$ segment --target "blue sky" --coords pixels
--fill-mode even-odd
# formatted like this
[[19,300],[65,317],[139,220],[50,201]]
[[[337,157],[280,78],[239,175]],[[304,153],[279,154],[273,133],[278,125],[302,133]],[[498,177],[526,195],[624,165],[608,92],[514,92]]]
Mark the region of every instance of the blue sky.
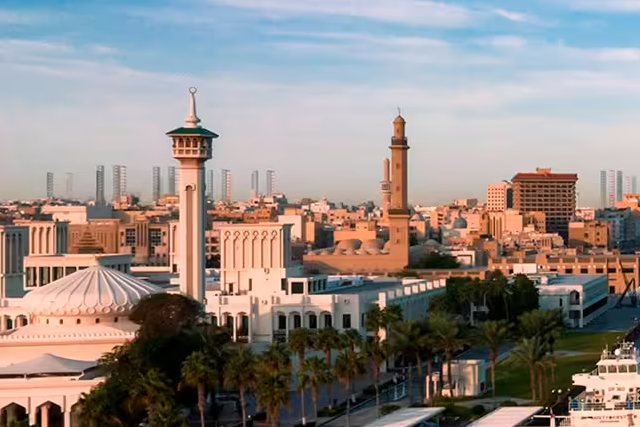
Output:
[[187,112],[187,87],[198,86],[199,113],[204,125],[220,134],[209,168],[232,170],[235,198],[248,197],[251,170],[276,169],[279,189],[293,197],[328,197],[354,202],[379,198],[378,185],[397,107],[402,107],[410,142],[410,200],[415,203],[432,204],[464,197],[484,197],[486,185],[541,166],[579,174],[581,205],[597,204],[599,169],[622,169],[630,175],[640,175],[635,159],[640,157],[640,0],[500,0],[444,2],[408,0],[2,0],[0,8],[0,197],[44,197],[46,171],[55,172],[57,193],[64,193],[64,173],[74,172],[76,195],[89,196],[93,192],[95,164],[110,165],[127,164],[130,190],[149,197],[152,166],[172,166],[170,143],[163,133],[181,124]]

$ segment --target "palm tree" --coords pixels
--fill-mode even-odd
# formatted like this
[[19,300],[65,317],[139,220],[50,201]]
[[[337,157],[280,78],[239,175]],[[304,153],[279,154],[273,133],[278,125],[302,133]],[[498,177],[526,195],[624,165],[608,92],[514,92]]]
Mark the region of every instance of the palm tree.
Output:
[[536,368],[545,355],[545,348],[539,337],[534,337],[532,338],[523,338],[513,351],[510,358],[514,362],[528,367],[530,376],[530,383],[532,396],[532,400],[536,401]]
[[152,368],[145,372],[138,373],[138,379],[132,382],[129,397],[127,403],[130,411],[133,412],[138,408],[143,408],[146,410],[148,419],[153,418],[155,413],[166,403],[173,400],[174,396],[174,389],[165,374],[158,369]]
[[344,386],[347,393],[346,424],[346,427],[350,427],[350,409],[352,390],[352,382],[355,377],[362,374],[366,371],[364,358],[362,353],[354,351],[353,352],[348,346],[347,349],[339,353],[336,362],[333,372],[334,374]]
[[488,347],[490,351],[491,369],[492,396],[495,401],[496,395],[496,371],[498,354],[500,346],[506,341],[508,334],[508,329],[505,321],[486,321],[480,324],[478,330],[479,340]]
[[[308,329],[304,328],[299,328],[294,330],[289,334],[288,343],[288,348],[290,352],[296,354],[298,359],[298,374],[302,373],[304,369],[306,350],[313,347],[313,339]],[[299,387],[300,395],[300,407],[302,424],[306,426],[305,407],[305,387]]]
[[258,371],[257,384],[256,390],[257,394],[258,407],[267,413],[268,420],[273,427],[277,427],[279,423],[280,411],[283,408],[288,406],[289,402],[289,390],[291,382],[291,371],[275,370],[269,368],[269,363],[262,363]]
[[197,389],[198,403],[198,407],[200,415],[200,421],[201,427],[205,427],[206,395],[206,390],[207,386],[216,383],[218,376],[215,367],[215,363],[208,353],[201,351],[196,351],[187,357],[183,363],[182,370],[182,382],[185,386]]
[[449,385],[450,397],[454,398],[453,389],[452,361],[456,352],[464,348],[467,341],[462,335],[462,330],[457,321],[449,317],[440,315],[432,315],[430,319],[431,330],[438,347],[442,350],[447,367],[447,380]]
[[367,331],[374,333],[374,339],[379,342],[381,338],[380,333],[381,330],[386,330],[395,323],[402,321],[402,309],[397,305],[388,306],[382,309],[376,304],[367,312],[365,324]]
[[417,321],[407,321],[394,324],[391,332],[389,345],[391,352],[402,357],[403,365],[408,368],[408,384],[407,389],[409,402],[413,404],[413,371],[414,363],[420,365],[422,364],[420,348],[423,335],[420,323]]
[[365,354],[369,359],[371,363],[374,377],[375,390],[376,396],[376,411],[379,418],[380,414],[380,380],[381,366],[387,358],[387,348],[386,341],[380,342],[374,339],[374,340],[366,342],[364,349]]
[[340,335],[341,343],[344,346],[348,347],[349,351],[353,352],[357,349],[361,347],[363,342],[362,337],[357,330],[353,329],[347,329]]
[[299,383],[301,388],[310,388],[311,390],[314,407],[314,420],[317,424],[318,414],[318,407],[319,391],[322,386],[331,383],[333,379],[330,372],[327,368],[325,361],[318,357],[313,356],[306,361],[303,369],[299,374]]
[[[340,334],[334,327],[325,327],[319,331],[315,338],[314,347],[319,350],[325,352],[325,361],[327,369],[330,373],[332,371],[333,367],[332,359],[333,351],[341,348]],[[327,386],[328,397],[330,404],[330,408],[333,404],[333,383],[328,383]]]
[[553,310],[534,310],[523,314],[518,318],[519,322],[519,329],[522,337],[528,338],[539,337],[542,343],[546,347],[545,351],[549,353],[550,364],[551,368],[551,378],[552,384],[555,380],[554,348],[556,339],[561,335],[565,327],[562,311],[558,309]]
[[243,427],[246,427],[247,417],[246,397],[247,393],[255,390],[257,381],[256,374],[257,365],[256,358],[250,348],[243,348],[231,353],[225,367],[224,378],[226,387],[238,391],[242,413]]

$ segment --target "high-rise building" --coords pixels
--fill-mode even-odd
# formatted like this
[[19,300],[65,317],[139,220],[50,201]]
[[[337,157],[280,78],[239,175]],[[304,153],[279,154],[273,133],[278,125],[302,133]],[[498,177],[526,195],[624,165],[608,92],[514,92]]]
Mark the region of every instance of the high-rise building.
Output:
[[161,168],[155,165],[152,170],[152,197],[154,202],[158,202],[161,197]]
[[114,165],[112,169],[112,200],[118,202],[120,201],[122,197],[127,196],[127,167],[123,165]]
[[212,158],[213,140],[219,136],[200,126],[200,121],[196,112],[195,88],[190,88],[190,111],[184,125],[167,133],[173,142],[173,156],[179,163],[180,170],[179,201],[179,239],[178,244],[179,262],[178,267],[180,291],[199,302],[203,303],[205,299],[205,287],[206,281],[205,258],[205,162]]
[[176,167],[174,166],[169,166],[167,170],[167,191],[168,195],[172,195],[173,196],[177,195],[176,192],[177,184]]
[[214,171],[212,170],[208,170],[207,173],[207,185],[206,189],[207,193],[207,197],[210,202],[213,202],[214,198]]
[[625,191],[623,185],[623,172],[620,170],[610,170],[604,171],[604,170],[600,172],[600,182],[601,204],[601,208],[610,208],[615,207],[616,203],[623,201],[623,195]]
[[72,173],[66,173],[65,176],[65,198],[68,199],[72,199],[73,197],[74,174]]
[[257,198],[259,195],[259,172],[258,170],[254,170],[251,175],[251,198]]
[[103,165],[98,165],[96,168],[96,180],[95,199],[96,205],[100,206],[104,206],[106,204],[105,193],[105,169]]
[[498,183],[489,185],[487,189],[487,199],[486,210],[494,212],[502,212],[513,207],[513,192],[511,183],[505,181]]
[[624,179],[624,194],[636,194],[637,188],[637,177],[635,176],[625,176]]
[[46,175],[46,189],[47,199],[51,200],[52,199],[54,198],[54,173],[52,172],[47,172]]
[[232,201],[232,178],[231,171],[227,169],[223,169],[221,173],[221,200],[228,202]]
[[513,189],[514,208],[522,213],[541,212],[545,214],[546,231],[550,233],[558,233],[566,240],[568,236],[568,225],[575,213],[577,200],[576,195],[577,174],[563,174],[553,173],[547,168],[538,168],[535,173],[519,173],[512,179]]
[[270,197],[274,195],[276,192],[276,178],[275,171],[273,170],[267,170],[265,176],[266,176],[265,185],[265,195]]

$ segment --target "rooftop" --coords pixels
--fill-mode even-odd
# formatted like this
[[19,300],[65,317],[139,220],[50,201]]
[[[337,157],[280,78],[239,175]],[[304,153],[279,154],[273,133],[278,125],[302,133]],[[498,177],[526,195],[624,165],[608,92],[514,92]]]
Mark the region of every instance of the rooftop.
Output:
[[548,286],[582,286],[587,284],[592,281],[602,279],[603,277],[606,278],[606,275],[559,275],[549,279]]
[[408,427],[416,425],[424,421],[427,421],[436,416],[444,412],[445,408],[439,407],[433,407],[429,408],[406,408],[400,409],[390,414],[383,416],[375,421],[366,425],[365,427]]
[[543,407],[532,407],[505,407],[499,408],[469,425],[469,427],[514,427],[518,426],[522,423],[543,410]]
[[354,294],[374,291],[379,292],[389,289],[395,288],[402,285],[402,281],[398,279],[375,279],[370,281],[366,281],[361,285],[338,287],[332,288],[325,291],[319,292],[316,294]]

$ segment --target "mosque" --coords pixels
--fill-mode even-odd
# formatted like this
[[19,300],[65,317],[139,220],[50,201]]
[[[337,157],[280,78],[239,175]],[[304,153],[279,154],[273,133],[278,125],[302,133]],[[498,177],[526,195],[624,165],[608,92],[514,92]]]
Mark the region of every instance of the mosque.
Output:
[[[207,287],[204,252],[205,210],[204,162],[212,158],[213,140],[219,136],[202,126],[196,112],[195,89],[190,89],[190,112],[183,126],[166,133],[172,139],[173,157],[180,163],[179,274],[179,292],[205,304],[214,323],[231,327],[234,341],[263,345],[286,338],[291,330],[301,327],[313,329],[332,326],[340,330],[355,329],[365,334],[366,313],[373,303],[383,308],[388,304],[400,305],[408,320],[424,317],[431,298],[444,292],[445,280],[369,280],[358,285],[332,287],[330,277],[322,272],[307,274],[303,266],[292,262],[291,225],[279,223],[247,224],[228,224],[221,229],[221,259],[220,280],[213,289]],[[27,287],[28,293],[22,298],[0,298],[0,427],[7,427],[19,421],[43,427],[74,427],[79,425],[75,408],[80,397],[104,380],[97,369],[100,356],[136,337],[137,326],[128,320],[130,312],[142,298],[168,291],[131,275],[131,259],[124,261],[123,256],[82,254],[63,257],[82,257],[82,265],[52,268],[39,274],[50,274],[56,279],[47,285]],[[324,271],[343,271],[392,272],[403,268],[409,264],[409,210],[407,204],[407,142],[404,118],[395,118],[390,162],[385,162],[384,205],[386,222],[389,228],[389,241],[342,241],[333,249],[311,254],[304,258],[305,267],[313,266]],[[20,251],[9,255],[16,272],[21,268]],[[18,243],[30,240],[22,234],[14,248],[25,248]],[[14,227],[14,232],[26,232],[26,228]]]

